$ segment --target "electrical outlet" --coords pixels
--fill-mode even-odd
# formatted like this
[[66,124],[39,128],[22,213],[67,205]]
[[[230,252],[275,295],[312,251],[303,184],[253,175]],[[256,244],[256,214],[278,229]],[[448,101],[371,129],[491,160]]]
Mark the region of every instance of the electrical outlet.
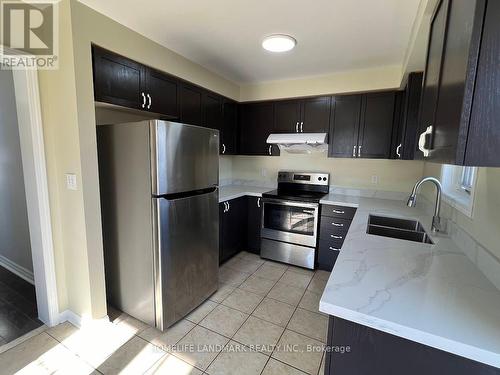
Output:
[[70,190],[76,190],[78,189],[77,182],[76,174],[65,174],[66,186],[67,189]]
[[378,184],[379,182],[379,177],[377,175],[373,175],[371,178],[371,183],[374,184]]
[[261,176],[263,177],[267,177],[267,170],[266,168],[262,168],[261,171]]

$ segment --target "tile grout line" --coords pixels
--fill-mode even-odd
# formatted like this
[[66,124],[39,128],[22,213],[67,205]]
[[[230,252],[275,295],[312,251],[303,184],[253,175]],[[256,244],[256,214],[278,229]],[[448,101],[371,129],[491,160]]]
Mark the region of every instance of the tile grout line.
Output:
[[[236,340],[233,340],[233,338],[236,334],[246,322],[257,308],[262,302],[273,287],[275,286],[279,279],[277,280],[276,280],[271,288],[262,299],[248,315],[247,317],[242,323],[223,348],[214,358],[207,367],[205,371],[212,365],[221,354],[231,341],[235,341],[239,343],[241,345],[246,346],[248,345],[243,344]],[[260,268],[264,266],[265,262],[265,260],[263,263],[238,286],[235,289],[239,288],[248,278],[256,273]],[[261,372],[262,372],[266,365],[270,357],[269,355],[267,360]],[[230,294],[228,296],[221,301],[221,305],[224,300],[228,298]],[[228,336],[223,336],[226,337]]]
[[[225,297],[219,302],[209,300],[217,305],[204,317],[197,323],[187,320],[194,325],[184,335],[177,340],[174,345],[176,345],[186,337],[194,328],[198,326],[228,339],[228,341],[221,350],[208,365],[205,370],[190,364],[183,359],[175,355],[175,352],[169,352],[164,350],[159,346],[138,335],[146,329],[146,328],[137,332],[121,346],[122,347],[129,343],[135,336],[143,341],[163,351],[164,355],[152,364],[145,372],[148,371],[166,355],[172,355],[190,366],[200,369],[204,375],[208,369],[224,351],[231,341],[234,341],[241,345],[248,347],[248,345],[241,343],[233,338],[236,334],[252,315],[266,297],[275,301],[283,303],[294,308],[293,312],[284,327],[280,327],[283,331],[277,341],[278,344],[287,329],[296,333],[302,334],[288,328],[288,327],[293,316],[299,307],[278,300],[268,296],[271,291],[282,278],[288,270],[295,273],[305,275],[305,273],[295,272],[289,267],[285,268],[282,275],[276,280],[266,279],[274,282],[272,286],[267,293],[263,296],[253,292],[242,289],[241,290],[263,297],[259,303],[254,307],[250,313],[245,312],[229,306],[223,305],[223,302],[237,289],[252,276],[256,274],[266,263],[265,260],[253,273],[249,273],[247,277],[240,283]],[[205,327],[199,324],[219,305],[235,310],[248,315],[236,331],[231,337],[229,337]],[[47,334],[66,348],[74,355],[81,359],[97,372],[103,373],[78,354],[74,352],[46,330]],[[268,357],[261,372],[262,373],[272,357],[272,355],[275,351],[275,348],[270,354],[257,352]],[[313,274],[299,300],[299,305],[313,279],[315,272]],[[300,371],[302,371],[294,366],[275,358],[272,359],[276,360]],[[242,273],[247,273],[236,269],[227,266],[233,270]],[[276,325],[275,323],[262,319],[264,321]],[[306,335],[303,335],[309,338],[314,339]],[[293,286],[288,284],[284,285]],[[108,356],[105,360],[109,358]]]
[[[247,314],[248,316],[242,324],[235,333],[230,337],[224,335],[209,328],[207,328],[199,324],[217,307],[217,306],[208,313],[200,321],[196,323],[191,321],[194,325],[177,343],[181,341],[184,337],[196,327],[198,326],[211,332],[219,335],[229,340],[224,346],[221,352],[218,353],[214,358],[208,365],[205,370],[195,366],[188,363],[191,366],[196,368],[206,374],[206,371],[219,356],[227,346],[232,339],[236,333],[241,327],[248,319],[252,313],[249,314],[222,304],[223,301],[227,299],[233,292],[235,290],[239,288],[246,280],[260,269],[265,263],[265,260],[254,272],[249,274],[240,284],[234,288],[234,290],[221,300],[221,302],[218,302],[208,299],[209,300],[217,305],[221,305],[228,308]],[[242,273],[247,273],[242,271],[226,266],[232,269],[231,270]],[[184,360],[175,355],[175,353],[170,353],[180,360]],[[257,307],[260,303],[251,311],[253,312]],[[240,344],[245,345],[238,342]]]
[[[51,337],[58,342],[69,351],[74,355],[76,356],[86,363],[92,368],[98,372],[98,373],[103,374],[103,373],[86,359],[79,354],[75,352],[61,341],[59,341],[56,337],[49,333],[49,329],[45,332]],[[134,335],[121,345],[120,346],[119,348],[122,348],[124,346],[135,337],[135,333]],[[104,360],[98,367],[101,365],[113,355],[116,351],[104,359]],[[75,327],[79,330],[82,328]]]
[[[283,335],[287,329],[290,322],[298,307],[298,305],[297,305],[294,310],[289,319],[284,329],[277,342],[277,344],[279,343]],[[299,301],[300,305],[300,301],[304,296],[307,290],[307,289],[311,283],[314,276],[316,272],[314,271],[312,276],[307,285]],[[263,372],[268,363],[271,358],[276,359],[271,356],[275,353],[276,349],[277,348],[275,348],[269,357],[269,358],[260,374],[262,375]],[[279,361],[283,363],[294,368],[296,367],[294,367],[289,364],[282,361]],[[320,363],[320,368],[321,366],[321,361]]]

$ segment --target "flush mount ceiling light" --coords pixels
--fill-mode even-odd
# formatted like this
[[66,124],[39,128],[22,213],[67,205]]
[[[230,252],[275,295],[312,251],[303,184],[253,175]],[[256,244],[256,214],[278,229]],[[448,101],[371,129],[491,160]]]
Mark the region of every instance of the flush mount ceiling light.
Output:
[[276,34],[265,37],[262,43],[262,47],[266,50],[272,52],[284,52],[292,50],[295,46],[297,42],[294,38],[288,35],[282,34]]

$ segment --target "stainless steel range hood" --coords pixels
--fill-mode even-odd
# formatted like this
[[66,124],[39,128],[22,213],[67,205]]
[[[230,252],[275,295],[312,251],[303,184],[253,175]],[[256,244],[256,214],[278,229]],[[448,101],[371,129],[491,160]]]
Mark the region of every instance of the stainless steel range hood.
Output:
[[328,148],[327,137],[327,133],[286,133],[284,134],[270,134],[267,140],[268,144],[278,145],[281,151],[298,154],[309,154],[317,152],[325,152]]

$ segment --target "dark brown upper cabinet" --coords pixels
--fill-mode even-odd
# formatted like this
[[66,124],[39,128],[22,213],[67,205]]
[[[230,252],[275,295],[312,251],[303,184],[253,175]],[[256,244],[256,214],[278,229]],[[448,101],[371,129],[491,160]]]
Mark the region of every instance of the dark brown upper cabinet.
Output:
[[204,126],[214,129],[222,130],[223,125],[223,97],[213,93],[206,91],[203,94],[204,121],[203,122]]
[[279,133],[293,133],[300,132],[300,128],[299,128],[301,116],[301,102],[298,100],[285,100],[281,101],[275,101],[274,104],[274,132]]
[[300,128],[301,132],[309,133],[320,132],[328,132],[330,119],[331,101],[331,96],[323,96],[321,97],[310,98],[302,100],[301,111],[301,123]]
[[194,125],[202,126],[203,124],[204,113],[203,108],[203,91],[200,87],[192,85],[185,82],[181,82],[179,89],[180,121],[187,124]]
[[363,94],[362,110],[357,150],[357,157],[366,158],[389,158],[390,152],[395,112],[395,104],[396,92],[387,92],[383,93]]
[[500,6],[498,1],[484,0],[441,0],[432,17],[423,88],[420,125],[421,134],[429,127],[430,133],[426,141],[422,151],[417,151],[417,157],[423,157],[423,150],[428,152],[427,159],[437,162],[462,165],[483,166],[500,166],[500,158],[497,151],[500,146],[500,131],[498,125],[500,110],[500,93],[498,89],[500,81],[500,74],[498,68],[500,61]]
[[329,135],[329,142],[328,157],[356,157],[357,151],[358,132],[360,120],[361,111],[362,95],[348,95],[344,96],[336,96],[332,98],[331,121]]
[[157,113],[166,114],[174,118],[178,118],[178,113],[179,109],[178,102],[178,81],[173,77],[158,71],[150,68],[146,68],[147,75],[146,79],[147,85],[147,91],[148,109]]
[[396,114],[395,110],[396,92],[386,92],[344,96],[337,96],[333,98],[329,144],[329,157],[376,158],[389,158],[391,146],[393,127]]
[[275,118],[274,131],[281,133],[298,133],[327,132],[329,126],[331,98],[326,96],[324,97],[318,97],[294,100],[275,101]]
[[[434,124],[439,88],[439,83],[442,57],[448,9],[448,0],[440,1],[431,22],[431,26],[428,45],[427,60],[423,82],[419,126],[419,135],[424,133],[426,129]],[[417,143],[415,159],[423,159],[424,155]],[[430,134],[426,139],[427,149],[430,143]]]
[[488,1],[486,12],[483,24],[483,36],[481,42],[481,51],[477,67],[474,97],[466,147],[465,165],[499,167],[500,163],[499,151],[500,147],[500,68],[500,1]]
[[220,153],[226,155],[233,155],[237,154],[238,150],[238,141],[237,137],[238,133],[238,103],[234,101],[228,99],[224,99],[223,104],[223,124],[222,129],[220,129],[221,134],[220,135],[221,139],[220,144]]
[[416,139],[418,134],[418,120],[421,96],[423,72],[414,72],[409,74],[407,84],[405,90],[401,91],[396,94],[396,120],[394,128],[393,142],[391,148],[391,153],[390,157],[393,159],[410,160],[414,159],[416,144]]
[[146,86],[146,80],[145,67],[138,63],[98,47],[92,46],[93,64],[94,86],[94,95],[96,101],[137,109],[142,109],[146,102],[146,97],[144,93]]
[[265,155],[270,156],[279,155],[279,149],[275,146],[268,145],[266,142],[269,135],[273,132],[274,124],[274,102],[260,102],[256,103],[240,104],[239,109],[239,122],[240,126],[239,143],[239,154],[246,155]]
[[177,93],[178,85],[177,80],[173,77],[106,50],[96,46],[92,46],[94,83],[94,95],[96,101],[130,108],[153,112],[174,119],[178,117],[178,110]]

